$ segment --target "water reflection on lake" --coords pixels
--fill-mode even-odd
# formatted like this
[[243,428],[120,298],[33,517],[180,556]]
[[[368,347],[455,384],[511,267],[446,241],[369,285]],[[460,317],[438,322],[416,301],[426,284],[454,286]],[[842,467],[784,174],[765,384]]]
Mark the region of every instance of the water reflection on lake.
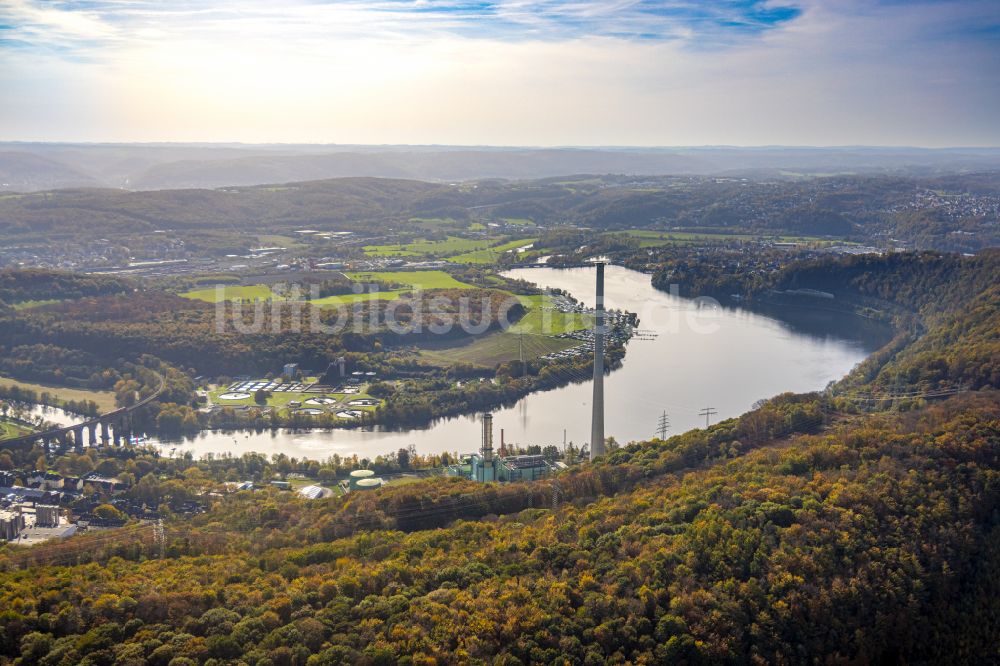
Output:
[[[605,378],[606,433],[621,442],[652,438],[660,414],[668,411],[672,434],[705,425],[697,411],[708,406],[718,409],[718,419],[742,414],[757,400],[788,391],[799,392],[821,389],[844,374],[887,340],[888,331],[856,317],[814,310],[771,309],[768,315],[730,307],[710,307],[654,289],[648,275],[615,266],[606,267],[606,305],[639,313],[641,329],[656,331],[655,339],[632,339],[623,366]],[[196,457],[208,452],[240,454],[251,451],[324,459],[335,453],[373,457],[414,443],[420,452],[468,452],[479,447],[479,427],[473,415],[442,420],[425,429],[396,432],[381,429],[245,433],[204,432],[190,441],[160,443],[164,450],[191,451]],[[512,406],[493,412],[497,442],[502,428],[507,441],[522,444],[562,444],[565,429],[567,439],[581,445],[589,439],[591,386],[587,382],[529,395]],[[509,271],[506,275],[569,292],[588,305],[593,305],[594,269],[529,268]]]

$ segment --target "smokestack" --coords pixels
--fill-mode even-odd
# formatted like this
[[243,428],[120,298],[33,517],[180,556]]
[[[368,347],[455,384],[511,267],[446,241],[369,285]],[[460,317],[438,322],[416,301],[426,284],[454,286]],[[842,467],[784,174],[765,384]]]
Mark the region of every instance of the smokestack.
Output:
[[482,451],[481,451],[484,462],[491,462],[493,450],[492,449],[493,438],[492,431],[492,413],[483,413],[483,430]]
[[590,453],[591,460],[605,454],[604,421],[604,394],[603,390],[604,368],[604,347],[605,325],[604,296],[604,278],[605,266],[604,262],[599,262],[595,265],[597,269],[596,282],[596,299],[594,333],[593,393],[593,407]]
[[505,441],[504,434],[504,430],[505,429],[501,428],[500,435],[500,446],[499,453],[501,457],[506,457]]

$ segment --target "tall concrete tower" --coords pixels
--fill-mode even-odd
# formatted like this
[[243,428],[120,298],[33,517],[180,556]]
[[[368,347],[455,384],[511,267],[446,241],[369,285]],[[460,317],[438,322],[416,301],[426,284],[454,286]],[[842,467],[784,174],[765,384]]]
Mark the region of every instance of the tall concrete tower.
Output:
[[596,264],[597,269],[596,280],[596,299],[594,333],[593,393],[593,406],[590,456],[591,460],[606,453],[604,431],[604,393],[603,389],[604,367],[605,320],[604,299],[604,281],[605,265],[602,261]]

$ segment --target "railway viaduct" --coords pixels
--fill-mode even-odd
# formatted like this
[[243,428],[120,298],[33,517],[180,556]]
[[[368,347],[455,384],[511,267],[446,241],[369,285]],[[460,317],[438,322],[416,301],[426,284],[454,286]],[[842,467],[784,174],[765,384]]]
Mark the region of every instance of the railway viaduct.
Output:
[[134,411],[157,399],[164,389],[164,378],[158,374],[158,386],[155,392],[128,407],[123,407],[80,423],[6,439],[0,440],[0,447],[32,446],[38,442],[43,443],[46,451],[52,450],[54,444],[57,448],[66,449],[72,445],[78,452],[82,452],[86,438],[90,447],[110,445],[118,446],[129,443],[132,433],[132,415]]

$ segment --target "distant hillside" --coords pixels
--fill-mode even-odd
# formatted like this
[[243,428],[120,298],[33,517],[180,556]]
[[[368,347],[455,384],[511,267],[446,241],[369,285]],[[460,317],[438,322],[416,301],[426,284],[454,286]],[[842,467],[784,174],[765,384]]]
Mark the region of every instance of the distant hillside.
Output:
[[0,194],[4,191],[30,191],[46,189],[95,186],[100,185],[100,181],[65,164],[37,155],[26,152],[0,152]]
[[[884,246],[889,238],[923,249],[974,251],[1000,243],[1000,171],[959,176],[921,178],[877,175],[782,179],[691,176],[569,176],[532,180],[483,180],[460,184],[393,178],[353,177],[262,186],[137,191],[118,189],[68,189],[0,197],[0,232],[7,241],[41,243],[109,238],[127,245],[155,230],[173,230],[188,244],[197,231],[203,248],[208,231],[230,251],[237,248],[230,242],[243,233],[285,233],[299,229],[350,230],[365,236],[397,237],[412,218],[450,219],[464,222],[527,219],[542,227],[567,225],[610,230],[634,228],[666,229],[685,228],[739,229],[758,234],[787,233],[836,237]],[[269,168],[286,169],[285,177],[296,176],[301,163],[272,155]],[[374,166],[383,156],[358,154],[357,158]],[[455,152],[456,163],[468,156]]]
[[122,238],[132,234],[145,234],[164,228],[180,231],[211,230],[234,234],[247,231],[284,230],[313,226],[354,228],[361,222],[402,214],[421,194],[435,190],[441,186],[413,181],[343,179],[316,183],[303,183],[277,188],[252,188],[237,190],[209,190],[193,189],[135,192],[103,189],[65,190],[50,194],[32,194],[0,200],[0,232],[6,236],[51,242],[65,239],[111,237]]
[[[927,175],[1000,168],[1000,149],[822,148],[771,147],[765,148],[707,147],[695,148],[502,148],[490,147],[206,144],[66,144],[0,143],[0,149],[23,156],[9,165],[10,173],[33,172],[32,179],[11,178],[4,189],[26,191],[85,185],[101,185],[135,190],[237,186],[358,176],[414,179],[443,182],[489,178],[534,179],[583,173],[641,175],[763,175],[786,178],[807,174],[880,173]],[[31,166],[40,158],[46,161],[48,172]]]

